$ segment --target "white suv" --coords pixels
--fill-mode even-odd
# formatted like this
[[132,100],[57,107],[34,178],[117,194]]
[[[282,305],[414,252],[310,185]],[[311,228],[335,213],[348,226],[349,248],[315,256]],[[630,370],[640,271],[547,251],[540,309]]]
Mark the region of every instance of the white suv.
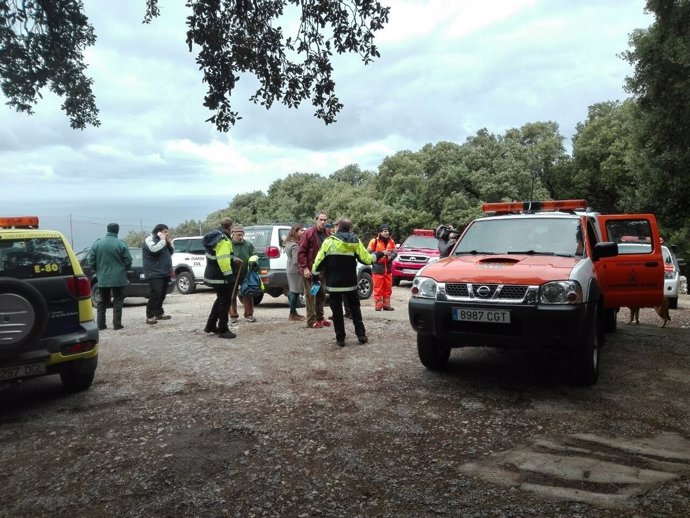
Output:
[[[259,257],[260,274],[265,287],[265,292],[274,297],[278,297],[289,292],[286,269],[287,259],[283,243],[290,230],[290,225],[280,224],[270,224],[266,225],[244,226],[245,238],[252,242]],[[373,289],[373,284],[370,265],[358,264],[358,292],[360,299],[366,299],[371,296]],[[255,304],[260,302],[262,295],[254,298]],[[300,303],[304,305],[304,296],[300,295]]]
[[203,236],[192,236],[190,237],[181,237],[173,239],[172,242],[175,250],[172,256],[173,267],[176,277],[176,284],[178,291],[182,294],[190,294],[195,292],[197,284],[203,284],[204,271],[206,266],[206,251],[202,244]]

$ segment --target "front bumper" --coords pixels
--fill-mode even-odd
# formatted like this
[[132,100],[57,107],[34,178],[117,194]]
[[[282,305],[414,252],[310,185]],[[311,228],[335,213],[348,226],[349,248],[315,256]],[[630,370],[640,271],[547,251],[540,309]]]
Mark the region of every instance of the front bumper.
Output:
[[[442,301],[419,298],[411,298],[408,305],[409,319],[414,330],[420,334],[431,335],[445,342],[449,347],[482,346],[521,349],[536,349],[543,348],[566,349],[580,346],[586,338],[588,330],[588,314],[589,308],[587,304],[567,305],[522,305],[466,303]],[[452,320],[452,308],[492,311],[499,310],[510,310],[510,323],[463,322]]]

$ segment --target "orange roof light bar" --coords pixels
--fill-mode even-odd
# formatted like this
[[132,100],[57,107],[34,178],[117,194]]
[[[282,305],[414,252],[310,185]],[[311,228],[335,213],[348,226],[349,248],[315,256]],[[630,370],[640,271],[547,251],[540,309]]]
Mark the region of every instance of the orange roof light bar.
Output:
[[430,229],[413,229],[412,231],[412,235],[433,236],[434,236],[435,232],[434,230]]
[[579,200],[556,200],[523,202],[508,202],[484,203],[481,210],[486,213],[507,212],[527,212],[555,210],[563,210],[570,211],[587,209],[587,201],[583,199]]
[[37,229],[39,226],[39,218],[36,216],[26,216],[22,217],[0,217],[0,228],[28,228]]

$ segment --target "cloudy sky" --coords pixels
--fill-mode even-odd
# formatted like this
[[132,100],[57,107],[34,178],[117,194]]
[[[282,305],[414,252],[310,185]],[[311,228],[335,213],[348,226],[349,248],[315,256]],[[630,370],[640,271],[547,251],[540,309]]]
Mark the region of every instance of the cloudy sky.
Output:
[[387,155],[444,140],[460,143],[483,127],[496,134],[532,121],[557,121],[569,147],[577,123],[584,120],[590,104],[624,98],[623,80],[632,70],[617,54],[627,49],[629,32],[652,24],[641,0],[390,0],[390,23],[376,38],[382,58],[365,67],[354,55],[335,59],[336,89],[344,108],[335,124],[327,126],[313,116],[314,108],[306,102],[297,111],[276,105],[268,111],[247,101],[257,86],[253,77],[243,77],[232,98],[233,107],[244,118],[226,135],[204,121],[211,115],[202,105],[205,88],[185,40],[186,9],[180,0],[160,0],[161,16],[148,25],[142,24],[145,1],[111,2],[84,0],[85,10],[99,38],[87,55],[100,114],[101,127],[72,131],[57,99],[47,92],[31,117],[0,107],[0,180],[2,184],[2,215],[41,215],[45,225],[71,233],[75,248],[82,248],[111,221],[118,221],[125,230],[140,227],[148,230],[159,221],[173,226],[190,219],[204,219],[208,213],[226,206],[235,194],[267,189],[273,181],[296,171],[327,175],[352,162],[374,171]]

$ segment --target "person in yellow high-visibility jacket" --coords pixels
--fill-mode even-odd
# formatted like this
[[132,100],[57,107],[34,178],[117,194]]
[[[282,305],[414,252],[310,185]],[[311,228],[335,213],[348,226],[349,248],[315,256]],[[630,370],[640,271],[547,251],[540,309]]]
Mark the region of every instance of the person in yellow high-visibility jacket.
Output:
[[209,334],[215,334],[221,338],[235,338],[235,334],[230,331],[228,325],[229,317],[228,313],[230,308],[235,278],[233,271],[233,246],[230,236],[232,228],[232,220],[225,216],[220,223],[220,228],[213,230],[203,238],[203,244],[206,249],[206,256],[207,262],[204,274],[204,283],[214,289],[217,295],[203,331]]

